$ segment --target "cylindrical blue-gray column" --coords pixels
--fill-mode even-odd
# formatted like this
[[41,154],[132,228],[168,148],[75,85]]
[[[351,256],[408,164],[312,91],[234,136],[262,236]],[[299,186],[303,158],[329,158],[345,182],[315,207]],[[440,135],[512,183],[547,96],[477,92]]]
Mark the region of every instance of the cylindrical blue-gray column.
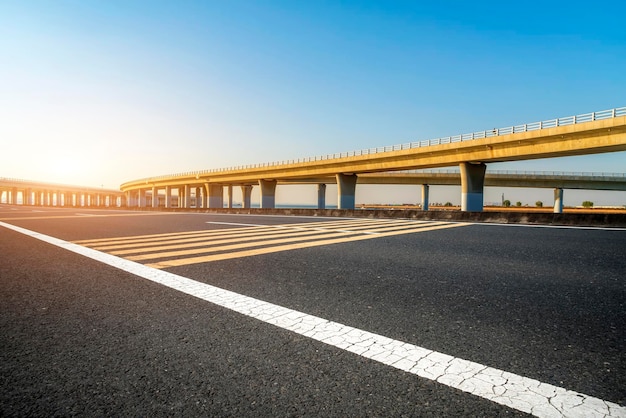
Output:
[[468,211],[479,212],[483,211],[483,203],[484,199],[483,194],[484,184],[484,180],[486,169],[486,164],[482,163],[469,163],[465,162],[460,164],[461,182],[462,195],[461,198],[461,211]]
[[228,208],[232,208],[233,206],[233,186],[234,185],[231,184],[227,185],[227,206]]
[[318,209],[325,209],[326,185],[327,184],[318,184],[317,193],[318,191]]
[[145,207],[146,205],[145,189],[139,189],[138,194],[138,207]]
[[424,184],[422,185],[421,196],[422,198],[421,207],[423,211],[428,211],[429,209],[429,186],[428,184]]
[[260,190],[260,208],[275,208],[275,192],[277,181],[275,180],[266,180],[263,179],[259,180]]
[[338,209],[355,209],[355,192],[357,180],[357,174],[348,174],[338,173],[336,177],[338,189]]
[[223,185],[209,184],[208,187],[208,208],[223,208]]
[[171,206],[172,193],[171,192],[171,186],[166,186],[165,189],[165,198],[164,202],[165,208],[170,208]]
[[187,185],[184,186],[184,191],[183,208],[187,208],[185,209],[191,208],[191,186],[187,184]]
[[242,197],[242,207],[245,208],[250,208],[251,206],[251,201],[252,185],[241,185]]
[[561,188],[557,188],[555,189],[554,190],[554,206],[553,213],[563,213],[563,189]]

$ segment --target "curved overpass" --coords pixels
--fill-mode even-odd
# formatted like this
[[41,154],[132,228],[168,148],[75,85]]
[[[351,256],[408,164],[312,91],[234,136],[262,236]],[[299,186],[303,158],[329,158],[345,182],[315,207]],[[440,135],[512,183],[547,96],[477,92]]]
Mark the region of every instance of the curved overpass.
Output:
[[[462,191],[462,211],[481,211],[483,206],[483,190],[487,163],[591,154],[626,150],[626,107],[492,130],[400,145],[298,160],[153,177],[128,182],[121,185],[121,190],[126,193],[128,203],[145,206],[146,191],[156,196],[160,190],[165,190],[165,206],[168,207],[172,189],[176,189],[184,207],[190,206],[191,189],[198,189],[196,195],[202,195],[205,207],[223,207],[223,187],[241,186],[244,194],[244,205],[248,204],[252,185],[259,185],[261,192],[261,207],[275,207],[275,185],[286,182],[306,182],[322,184],[319,179],[334,178],[338,186],[339,208],[353,209],[355,205],[354,197],[356,185],[359,178],[365,179],[369,174],[418,169],[459,166]],[[320,187],[318,200],[323,208],[325,187]],[[152,205],[158,205],[158,199],[153,199]]]

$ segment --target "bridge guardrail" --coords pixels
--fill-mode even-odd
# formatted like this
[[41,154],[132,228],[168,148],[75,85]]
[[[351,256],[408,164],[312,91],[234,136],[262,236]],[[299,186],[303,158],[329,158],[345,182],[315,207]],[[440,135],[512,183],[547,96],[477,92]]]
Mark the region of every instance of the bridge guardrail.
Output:
[[531,131],[613,118],[622,116],[626,116],[626,107],[620,107],[611,109],[553,119],[502,128],[497,128],[476,132],[400,144],[318,156],[296,159],[245,165],[196,171],[151,177],[136,180],[136,182],[157,180],[166,178],[196,176],[229,171],[271,167],[275,166],[328,160],[333,159],[375,154],[379,153],[461,142],[498,136]]
[[[540,171],[503,170],[489,170],[485,173],[488,175],[509,175],[542,176],[576,177],[597,177],[617,179],[626,179],[626,173],[604,172],[584,172]],[[397,173],[418,174],[422,173],[429,174],[460,174],[459,169],[427,169],[425,170],[405,170],[387,173]]]

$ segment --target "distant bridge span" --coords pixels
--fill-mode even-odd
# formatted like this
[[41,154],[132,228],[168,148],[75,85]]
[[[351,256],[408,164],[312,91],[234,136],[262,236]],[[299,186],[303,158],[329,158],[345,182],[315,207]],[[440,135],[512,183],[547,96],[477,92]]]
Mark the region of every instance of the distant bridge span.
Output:
[[[131,181],[121,185],[121,190],[126,193],[127,201],[138,206],[146,206],[146,193],[156,197],[161,189],[165,191],[164,201],[167,208],[171,199],[172,189],[176,189],[183,206],[189,205],[192,188],[200,190],[204,207],[223,207],[224,187],[228,187],[231,195],[232,186],[241,186],[244,197],[244,206],[249,203],[252,186],[259,185],[261,192],[261,208],[271,208],[275,206],[275,188],[278,183],[318,183],[318,207],[325,207],[325,182],[321,184],[320,179],[332,177],[338,186],[338,198],[339,208],[353,209],[355,205],[355,192],[357,181],[362,182],[377,173],[456,166],[460,167],[460,182],[462,190],[461,207],[463,211],[482,211],[486,168],[487,163],[626,151],[626,107],[604,111],[461,135],[393,146],[297,160],[160,176]],[[562,187],[555,186],[561,197],[556,196],[555,212],[562,197]],[[152,199],[152,205],[158,205],[158,199]]]
[[24,205],[40,206],[115,207],[125,206],[125,196],[123,192],[116,190],[50,183],[27,180],[7,178],[0,177],[0,201],[9,204],[16,204],[20,203]]

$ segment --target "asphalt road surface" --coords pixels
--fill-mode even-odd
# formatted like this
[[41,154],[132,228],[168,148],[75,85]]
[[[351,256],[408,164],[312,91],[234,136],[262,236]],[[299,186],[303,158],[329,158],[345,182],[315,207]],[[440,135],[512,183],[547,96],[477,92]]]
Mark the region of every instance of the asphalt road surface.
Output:
[[626,416],[626,229],[566,228],[390,220],[109,211],[78,208],[38,208],[0,205],[0,416],[527,416]]

